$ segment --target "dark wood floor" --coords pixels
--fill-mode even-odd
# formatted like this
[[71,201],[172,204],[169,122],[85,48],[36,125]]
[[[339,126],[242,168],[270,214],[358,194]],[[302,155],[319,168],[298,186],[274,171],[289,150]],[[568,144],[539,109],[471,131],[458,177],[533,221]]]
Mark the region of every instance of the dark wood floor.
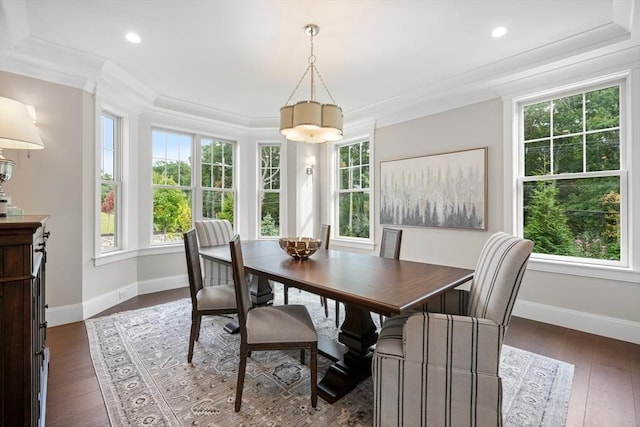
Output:
[[[575,371],[567,421],[567,426],[620,427],[631,426],[640,427],[640,346],[616,340],[520,318],[513,318],[506,339],[506,344],[575,364]],[[85,327],[83,321],[48,329],[48,342],[51,353],[47,404],[46,423],[48,427],[74,427],[109,426],[109,421],[98,383],[92,366]],[[188,296],[189,291],[185,288],[135,297],[99,315],[149,306]]]

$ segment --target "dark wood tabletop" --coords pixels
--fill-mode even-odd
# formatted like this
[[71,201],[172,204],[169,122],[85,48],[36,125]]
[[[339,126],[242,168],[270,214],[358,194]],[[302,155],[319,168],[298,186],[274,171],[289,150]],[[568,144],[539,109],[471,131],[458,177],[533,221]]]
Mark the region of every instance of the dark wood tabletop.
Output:
[[[345,304],[345,319],[341,326],[337,341],[319,336],[318,349],[320,353],[334,361],[318,385],[318,394],[329,403],[333,403],[345,395],[371,374],[372,349],[378,338],[377,328],[371,317],[371,311],[390,316],[401,314],[418,307],[432,297],[462,284],[473,278],[473,271],[461,268],[391,259],[342,251],[320,249],[307,260],[297,260],[284,253],[277,241],[269,240],[242,241],[243,258],[246,270],[256,277],[269,279],[340,301]],[[200,254],[205,258],[230,264],[231,259],[229,246],[223,246],[200,248]],[[254,280],[256,290],[251,291],[258,296],[267,292],[259,289],[261,284]]]
[[[474,274],[472,270],[448,266],[389,259],[374,256],[334,250],[319,250],[307,260],[297,260],[284,253],[276,241],[266,240],[242,241],[245,268],[250,272],[295,287],[388,316],[404,313],[423,304],[427,299],[470,280]],[[201,248],[200,252],[202,256],[220,261],[230,263],[229,247],[223,246],[219,247]]]

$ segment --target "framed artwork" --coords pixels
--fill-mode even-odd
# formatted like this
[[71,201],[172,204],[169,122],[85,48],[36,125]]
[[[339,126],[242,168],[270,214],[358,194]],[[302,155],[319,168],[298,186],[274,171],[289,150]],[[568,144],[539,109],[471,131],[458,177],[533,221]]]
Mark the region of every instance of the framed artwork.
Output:
[[381,162],[380,171],[380,224],[429,227],[455,228],[487,230],[487,147],[473,149],[430,155],[419,157]]

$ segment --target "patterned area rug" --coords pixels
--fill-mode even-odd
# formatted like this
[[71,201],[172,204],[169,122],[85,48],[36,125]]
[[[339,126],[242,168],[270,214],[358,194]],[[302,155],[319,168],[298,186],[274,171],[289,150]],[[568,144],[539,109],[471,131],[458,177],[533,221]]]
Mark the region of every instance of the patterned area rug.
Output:
[[[195,345],[193,367],[186,363],[191,305],[189,298],[144,309],[125,312],[86,321],[92,357],[112,426],[292,426],[313,425],[336,426],[372,426],[372,383],[369,378],[345,397],[332,405],[319,398],[317,408],[311,408],[309,393],[309,370],[298,363],[299,352],[253,352],[248,361],[241,412],[235,413],[233,409],[238,361],[239,335],[230,335],[222,330],[229,318],[208,315],[203,318],[200,339]],[[573,373],[572,365],[504,345],[501,364],[504,395],[503,409],[505,426],[564,426]],[[318,296],[290,288],[290,303],[307,304],[319,334],[337,337],[333,317],[333,304],[330,300],[330,317],[325,318]],[[331,362],[319,355],[318,370],[320,378]],[[277,287],[275,304],[282,303],[282,290]]]

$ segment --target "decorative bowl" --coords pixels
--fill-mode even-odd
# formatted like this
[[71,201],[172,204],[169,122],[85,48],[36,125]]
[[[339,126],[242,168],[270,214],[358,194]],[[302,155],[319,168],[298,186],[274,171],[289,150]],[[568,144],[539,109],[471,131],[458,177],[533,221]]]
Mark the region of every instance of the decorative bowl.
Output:
[[294,258],[303,260],[307,259],[321,247],[321,240],[307,237],[287,237],[285,238],[280,238],[279,241],[280,246],[286,253]]

